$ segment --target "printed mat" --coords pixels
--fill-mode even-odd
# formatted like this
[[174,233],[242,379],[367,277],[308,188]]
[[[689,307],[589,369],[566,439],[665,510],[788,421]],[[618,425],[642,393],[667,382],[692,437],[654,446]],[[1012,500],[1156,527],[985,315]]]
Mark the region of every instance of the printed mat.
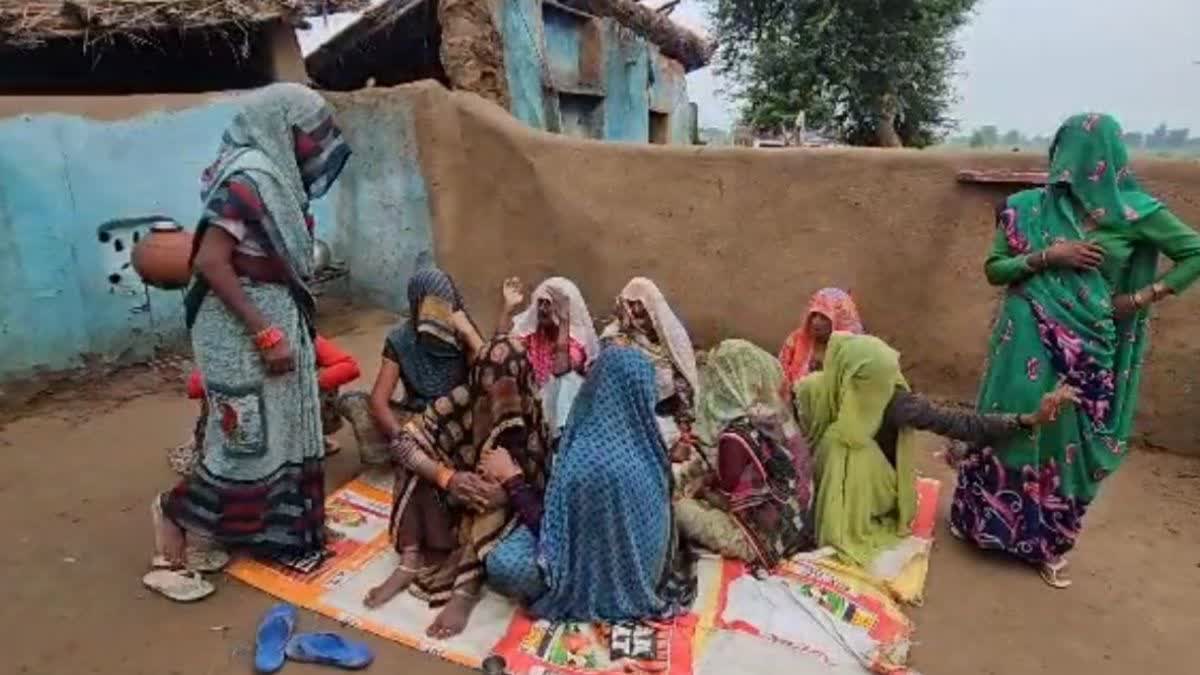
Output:
[[[534,619],[505,597],[486,591],[465,633],[446,641],[427,639],[423,633],[435,614],[425,604],[404,593],[378,609],[367,609],[361,601],[367,592],[390,574],[399,560],[389,544],[387,529],[391,500],[391,477],[387,474],[365,474],[328,496],[327,521],[334,537],[325,561],[291,561],[286,565],[238,558],[229,568],[229,575],[286,601],[401,644],[474,669],[489,655],[501,655],[512,675],[614,675],[618,673],[660,673],[668,675],[719,675],[732,672],[794,675],[811,672],[903,673],[913,627],[889,595],[890,585],[874,582],[865,572],[826,560],[796,560],[759,579],[742,564],[706,555],[699,563],[700,593],[692,612],[671,622],[605,624],[551,623]],[[913,529],[916,536],[930,542],[939,483],[923,478],[919,486],[922,508]],[[919,597],[927,568],[927,557],[921,556],[918,570],[908,572],[907,590]]]

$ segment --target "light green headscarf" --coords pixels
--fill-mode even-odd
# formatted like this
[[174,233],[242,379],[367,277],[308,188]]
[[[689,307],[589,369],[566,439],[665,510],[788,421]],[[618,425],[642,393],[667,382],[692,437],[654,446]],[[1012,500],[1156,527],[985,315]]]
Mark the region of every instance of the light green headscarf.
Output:
[[722,341],[710,354],[700,373],[700,390],[697,398],[694,430],[704,447],[714,447],[721,432],[734,420],[762,411],[780,414],[779,422],[784,423],[791,417],[781,399],[780,393],[783,381],[783,371],[776,358],[750,342],[738,339]]
[[912,429],[899,429],[894,469],[875,440],[882,423],[885,410],[896,390],[909,388],[901,372],[898,352],[875,336],[839,334],[830,337],[822,371],[808,375],[796,384],[793,397],[798,419],[815,453],[816,500],[814,517],[820,546],[833,546],[845,560],[867,567],[881,551],[899,542],[907,534],[916,512],[915,467],[916,436]]

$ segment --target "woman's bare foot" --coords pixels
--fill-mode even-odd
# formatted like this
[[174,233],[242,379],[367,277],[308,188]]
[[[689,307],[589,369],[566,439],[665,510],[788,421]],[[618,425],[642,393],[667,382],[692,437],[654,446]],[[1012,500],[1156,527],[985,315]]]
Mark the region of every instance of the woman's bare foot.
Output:
[[183,567],[186,563],[185,551],[186,547],[186,536],[182,529],[166,518],[162,512],[160,496],[156,496],[151,504],[152,520],[154,528],[156,557],[163,559],[172,566]]
[[408,587],[415,579],[419,570],[400,564],[383,583],[370,589],[364,598],[363,603],[368,609],[375,609],[385,604]]
[[466,627],[472,612],[481,597],[478,592],[473,594],[465,591],[455,590],[449,602],[444,606],[426,632],[427,636],[434,639],[445,640],[460,634]]
[[363,602],[367,608],[372,609],[382,606],[407,588],[417,577],[423,567],[423,556],[420,550],[410,550],[403,554],[397,567],[383,583],[369,590]]

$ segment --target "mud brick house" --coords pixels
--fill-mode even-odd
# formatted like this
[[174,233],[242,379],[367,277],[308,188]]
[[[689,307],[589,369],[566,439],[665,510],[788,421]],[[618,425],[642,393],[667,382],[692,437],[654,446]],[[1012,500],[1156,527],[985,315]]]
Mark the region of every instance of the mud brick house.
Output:
[[617,141],[686,144],[696,141],[696,112],[687,95],[686,73],[707,65],[712,49],[708,42],[649,7],[630,0],[390,0],[370,10],[307,57],[308,71],[314,82],[327,89],[352,90],[372,85],[387,86],[433,78],[454,89],[473,91],[509,110],[513,115],[534,128],[585,138]]

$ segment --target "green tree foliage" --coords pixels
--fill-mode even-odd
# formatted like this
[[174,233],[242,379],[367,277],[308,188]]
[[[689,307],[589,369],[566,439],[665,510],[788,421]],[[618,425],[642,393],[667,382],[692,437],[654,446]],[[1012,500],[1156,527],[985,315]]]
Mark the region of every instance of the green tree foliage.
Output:
[[809,127],[830,131],[850,144],[923,147],[940,139],[954,124],[947,112],[954,99],[952,81],[954,67],[961,54],[954,41],[954,32],[968,20],[977,0],[707,0],[719,46],[718,68],[742,103],[742,122],[758,129],[773,129],[794,119],[798,111],[805,111]]

